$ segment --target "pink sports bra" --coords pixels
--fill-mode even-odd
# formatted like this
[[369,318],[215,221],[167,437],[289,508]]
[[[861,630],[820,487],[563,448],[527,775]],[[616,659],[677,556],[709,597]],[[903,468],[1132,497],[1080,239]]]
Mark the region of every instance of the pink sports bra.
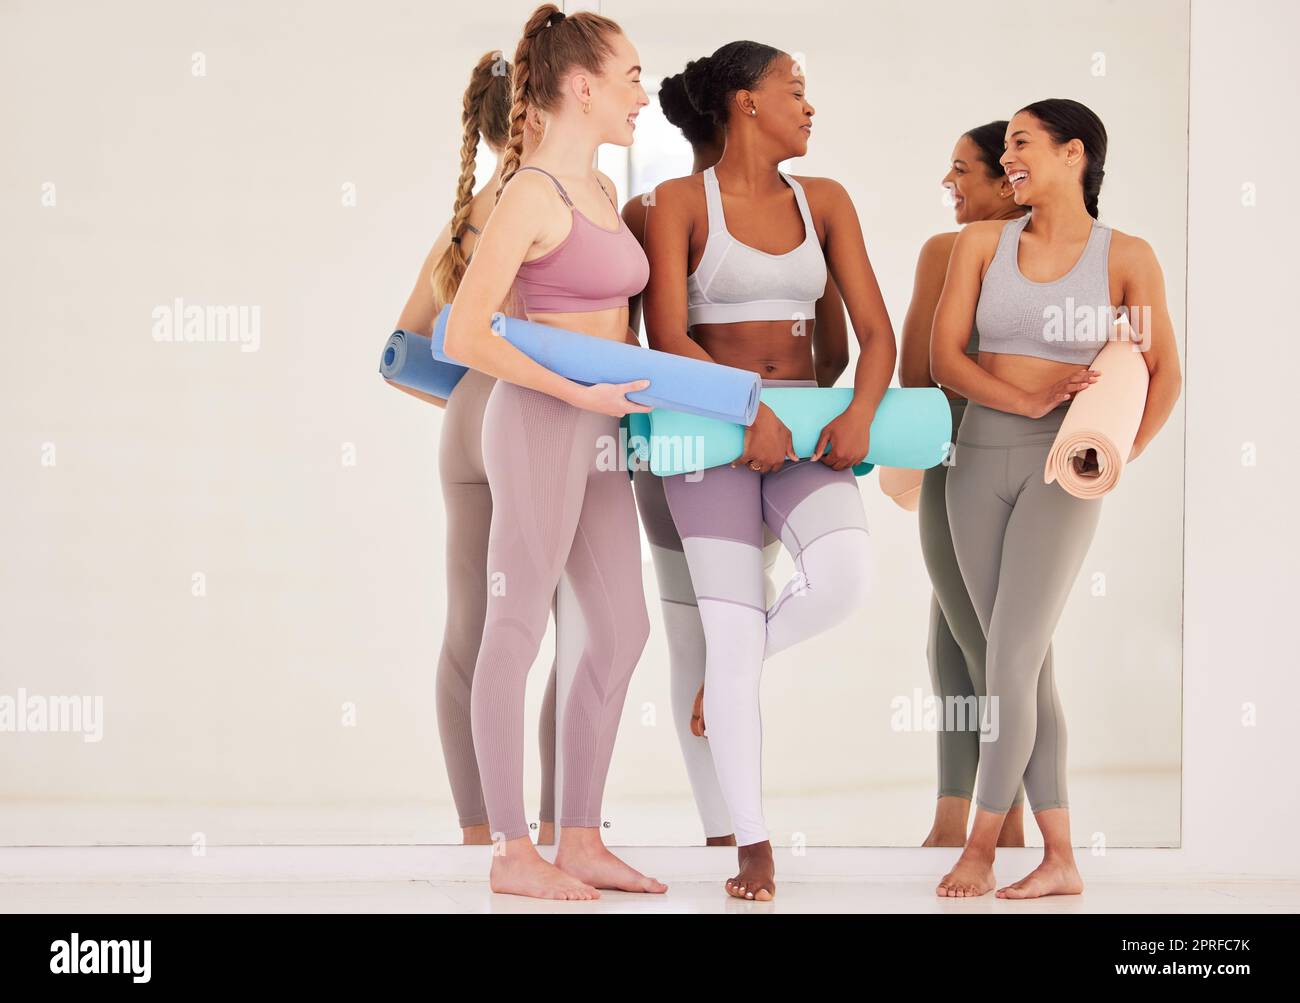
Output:
[[525,166],[518,171],[533,170],[548,176],[572,212],[572,225],[569,233],[561,243],[541,257],[521,264],[516,275],[515,288],[526,313],[590,312],[628,305],[628,298],[643,291],[649,277],[649,264],[643,249],[620,216],[618,230],[610,231],[596,224],[576,207],[559,181],[541,168]]

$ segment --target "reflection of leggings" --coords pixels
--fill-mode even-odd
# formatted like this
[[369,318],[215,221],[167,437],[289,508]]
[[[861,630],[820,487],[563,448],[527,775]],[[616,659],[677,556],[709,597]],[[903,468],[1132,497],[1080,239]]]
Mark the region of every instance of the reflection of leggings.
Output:
[[493,502],[487,566],[487,614],[470,700],[473,736],[491,830],[509,840],[527,835],[522,796],[523,701],[526,676],[540,645],[553,595],[561,574],[566,574],[581,608],[586,631],[584,647],[562,717],[563,786],[559,824],[563,827],[600,827],[601,798],[629,680],[648,636],[649,626],[642,590],[639,537],[631,486],[625,469],[602,469],[608,456],[618,457],[619,424],[616,418],[576,408],[549,395],[498,380],[490,395],[483,421],[483,451]]
[[[470,720],[471,685],[486,613],[486,563],[492,500],[483,463],[481,435],[484,409],[495,380],[471,369],[458,382],[447,403],[439,446],[439,468],[446,515],[446,627],[436,673],[436,701],[439,735],[461,828],[488,822],[474,749]],[[553,664],[542,705],[538,728],[541,763],[541,821],[554,821],[555,668]]]
[[[637,506],[649,544],[656,571],[670,665],[670,697],[675,725],[688,776],[706,837],[719,837],[732,833],[730,817],[716,777],[709,741],[691,733],[690,724],[695,698],[705,679],[706,650],[703,628],[682,543],[667,505],[663,479],[643,470],[635,475],[633,483]],[[778,540],[765,528],[768,541],[763,550],[766,585],[775,593],[769,574],[781,547]]]
[[[940,702],[938,742],[938,797],[952,796],[972,800],[980,754],[979,723],[981,708],[977,700],[985,696],[985,636],[962,577],[953,548],[945,493],[948,465],[941,464],[924,471],[918,509],[921,550],[933,588],[927,643],[927,656],[933,688]],[[966,399],[950,399],[954,437],[960,428],[965,411]],[[1023,801],[1023,787],[1016,792],[1015,803]],[[1050,646],[1047,655],[1047,672],[1050,679]]]
[[[835,471],[820,461],[787,462],[775,473],[761,474],[744,467],[726,466],[665,478],[665,493],[687,555],[706,640],[705,717],[715,770],[731,816],[738,845],[743,846],[768,840],[761,804],[761,730],[759,686],[763,660],[844,620],[865,598],[869,540],[860,494],[851,470]],[[764,523],[779,537],[794,558],[796,573],[769,607],[763,596],[762,548]],[[789,385],[814,386],[813,381],[781,381]]]
[[1101,499],[1083,500],[1066,493],[1058,483],[1044,484],[1045,461],[1070,402],[1066,401],[1037,420],[969,403],[956,443],[954,461],[947,478],[946,497],[957,560],[987,641],[985,660],[990,723],[997,725],[996,739],[985,743],[980,759],[977,804],[988,812],[1005,813],[1011,804],[1021,778],[1034,811],[1068,806],[1066,779],[1066,729],[1050,661],[1045,661],[1052,635],[1091,542],[1100,515]]

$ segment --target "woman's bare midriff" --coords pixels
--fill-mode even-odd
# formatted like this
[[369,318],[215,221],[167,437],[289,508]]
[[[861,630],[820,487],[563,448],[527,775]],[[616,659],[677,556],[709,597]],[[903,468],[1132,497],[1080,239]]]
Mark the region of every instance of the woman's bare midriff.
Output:
[[716,363],[755,372],[764,379],[781,380],[811,380],[816,378],[813,361],[812,340],[814,323],[811,319],[797,324],[790,321],[753,321],[696,326],[691,329],[691,336]]
[[626,341],[628,328],[628,307],[621,306],[602,310],[583,312],[527,313],[530,321],[587,335],[622,342]]
[[981,352],[977,363],[993,376],[1029,393],[1037,393],[1058,382],[1081,368],[1078,364],[1058,362],[1029,356]]

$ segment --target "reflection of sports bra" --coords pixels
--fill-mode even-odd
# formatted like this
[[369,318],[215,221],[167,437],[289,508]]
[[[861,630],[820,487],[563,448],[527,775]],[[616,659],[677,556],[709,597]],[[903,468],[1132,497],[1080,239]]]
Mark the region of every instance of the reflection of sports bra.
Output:
[[592,221],[576,207],[559,181],[547,172],[537,167],[523,166],[518,171],[533,170],[548,176],[571,211],[572,221],[570,232],[560,244],[539,258],[521,263],[516,276],[515,288],[522,300],[523,309],[529,313],[587,312],[627,306],[628,298],[643,291],[649,277],[649,263],[644,251],[619,214],[619,228],[610,231]]
[[[471,232],[476,236],[481,236],[481,231],[472,224],[466,222],[463,228]],[[470,252],[466,257],[466,265],[468,265],[473,256],[473,252]]]
[[703,172],[709,228],[702,259],[687,280],[687,326],[762,320],[813,319],[816,301],[824,294],[827,277],[826,265],[803,188],[794,178],[779,172],[782,179],[792,188],[805,229],[804,242],[785,254],[771,254],[737,241],[727,229],[721,194],[713,167]]

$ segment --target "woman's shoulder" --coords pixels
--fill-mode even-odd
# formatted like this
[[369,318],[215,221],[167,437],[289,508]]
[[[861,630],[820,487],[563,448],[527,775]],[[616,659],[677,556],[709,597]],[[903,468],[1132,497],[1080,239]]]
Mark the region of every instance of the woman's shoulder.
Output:
[[959,247],[964,248],[995,249],[1004,231],[1009,226],[1017,223],[1024,217],[1016,217],[1009,219],[977,220],[966,224],[954,239],[953,252]]
[[960,231],[945,231],[931,236],[922,245],[919,256],[922,261],[941,260],[946,264]]
[[1112,254],[1138,262],[1154,260],[1154,252],[1150,244],[1143,238],[1129,234],[1111,227],[1106,228],[1110,230],[1111,250]]
[[786,177],[797,182],[811,201],[814,197],[827,198],[848,197],[847,191],[841,183],[831,178],[821,177],[796,175],[783,172]]
[[687,215],[705,211],[706,202],[702,174],[694,174],[660,182],[652,191],[639,197],[649,209],[666,210],[670,213],[681,213]]

